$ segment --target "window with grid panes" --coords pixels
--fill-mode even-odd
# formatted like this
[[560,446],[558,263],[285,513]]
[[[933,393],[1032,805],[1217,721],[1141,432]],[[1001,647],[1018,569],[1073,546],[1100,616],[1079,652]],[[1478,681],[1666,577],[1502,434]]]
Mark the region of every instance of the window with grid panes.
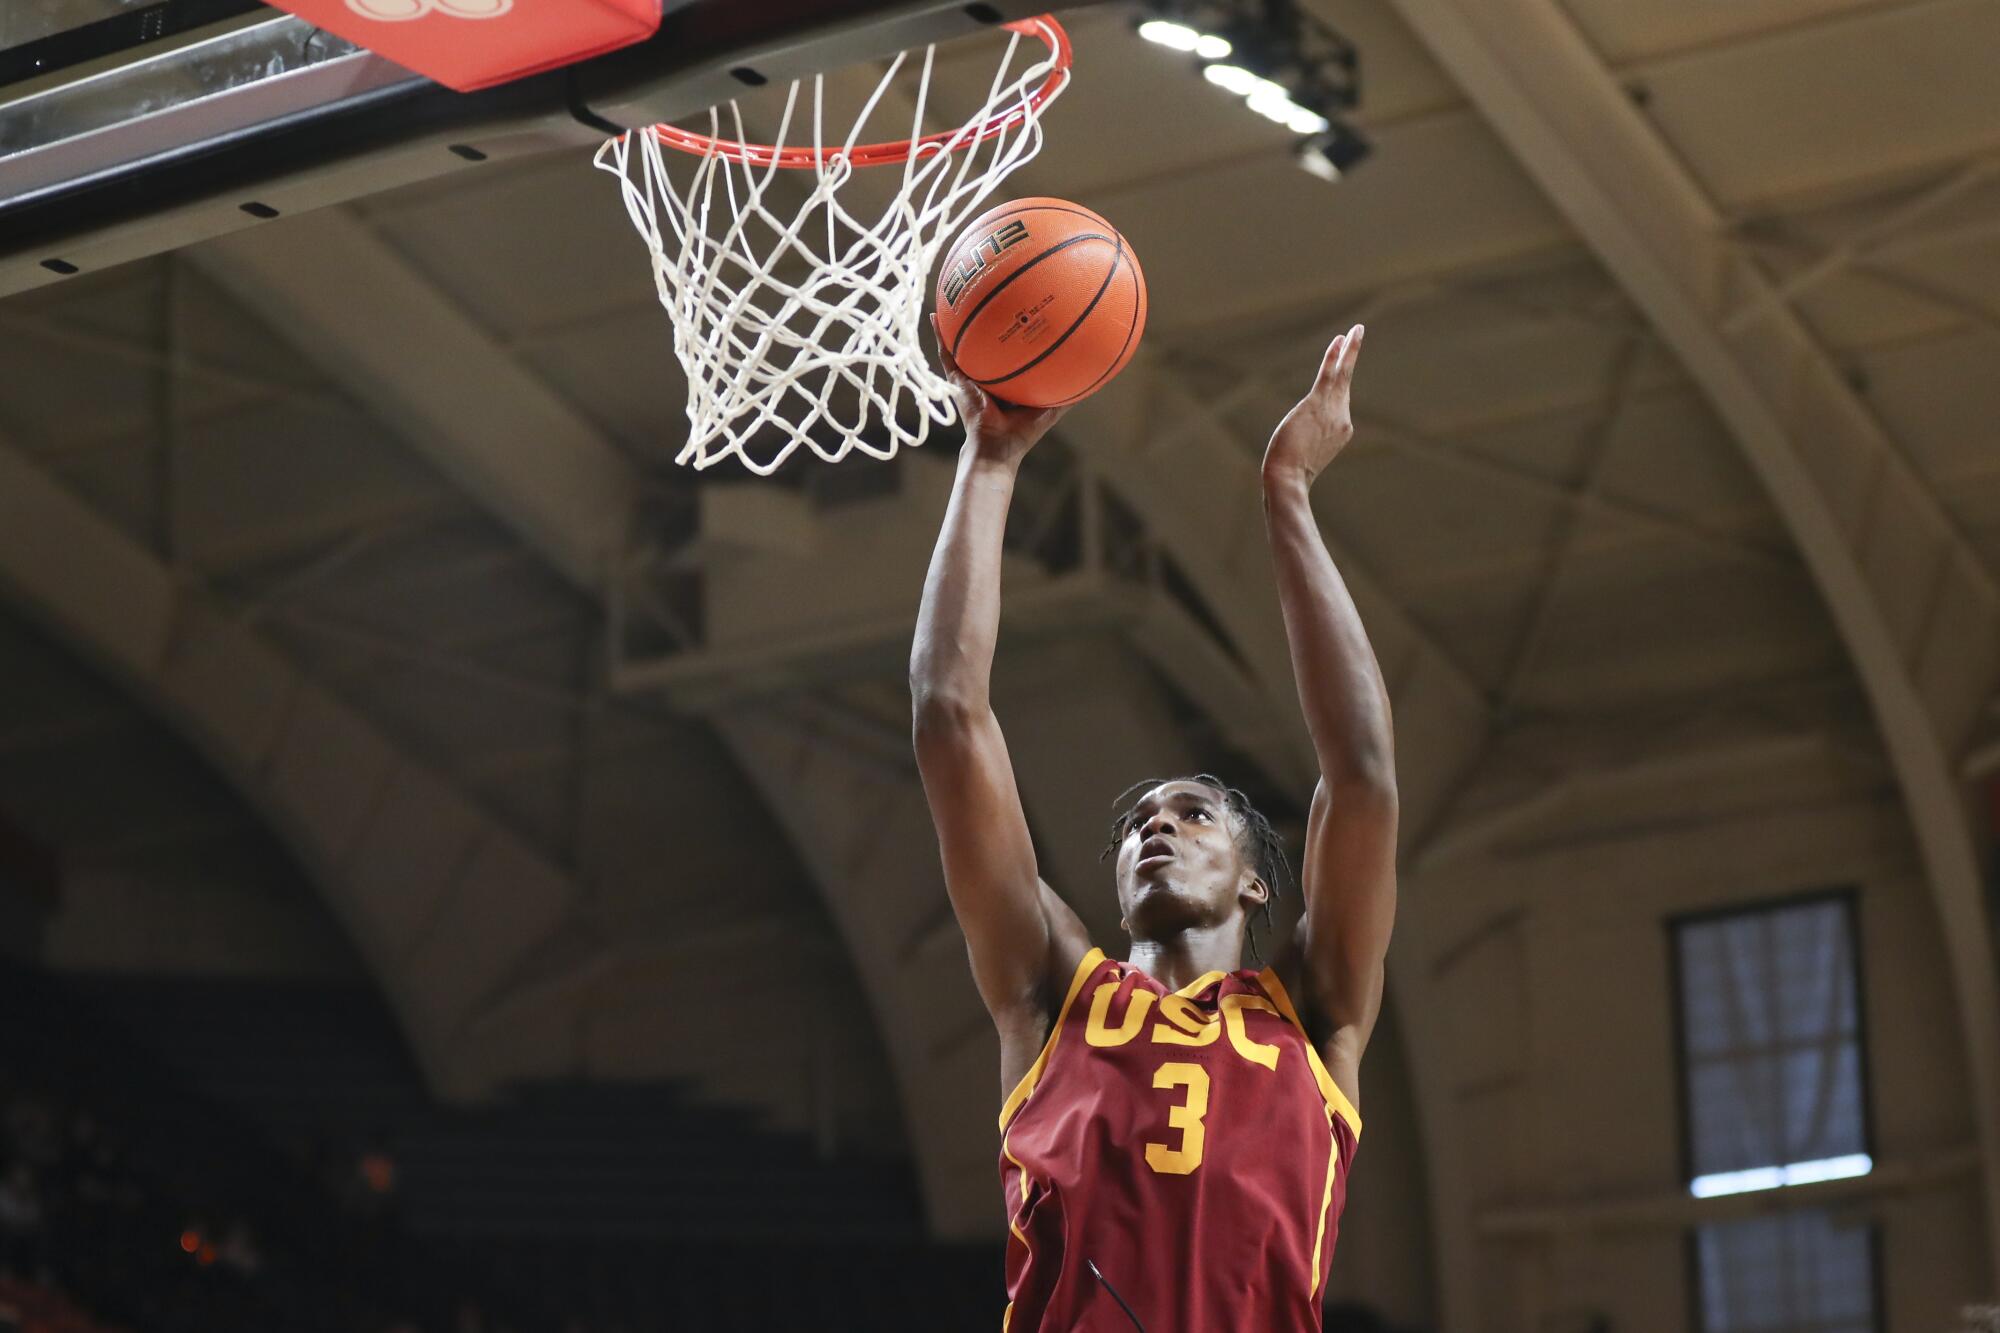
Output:
[[[1872,1167],[1867,1124],[1859,974],[1851,897],[1827,895],[1674,921],[1672,931],[1677,995],[1687,1180],[1691,1193],[1707,1198],[1864,1174]],[[1877,1327],[1873,1228],[1821,1208],[1799,1208],[1701,1225],[1691,1235],[1697,1316],[1703,1333],[1872,1333]]]

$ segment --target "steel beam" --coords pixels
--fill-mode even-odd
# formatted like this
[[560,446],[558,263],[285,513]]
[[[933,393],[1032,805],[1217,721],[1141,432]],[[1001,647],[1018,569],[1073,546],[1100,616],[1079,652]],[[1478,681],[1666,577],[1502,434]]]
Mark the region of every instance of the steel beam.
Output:
[[[514,529],[576,584],[598,590],[629,538],[639,489],[623,490],[636,474],[627,460],[555,392],[513,359],[499,341],[465,314],[361,219],[342,209],[327,209],[274,227],[242,232],[190,253],[188,262],[294,342],[354,396]],[[478,448],[426,447],[426,441],[479,441]]]
[[[1954,988],[1980,1140],[1989,1262],[2000,1273],[2000,1002],[1973,833],[1951,763],[2000,667],[2000,598],[1979,556],[1965,545],[1941,505],[1796,315],[1771,299],[1773,281],[1730,242],[1725,220],[1563,11],[1545,0],[1394,0],[1401,13],[1672,347],[1729,427],[1792,533],[1867,691],[1916,835]],[[1724,326],[1732,310],[1769,308],[1770,313],[1732,335]],[[1946,605],[1948,613],[1924,615],[1924,604]]]
[[537,944],[578,894],[574,882],[437,773],[409,755],[292,662],[10,447],[0,446],[0,593],[88,657],[205,755],[288,846],[379,979],[431,1087],[446,1098],[479,1097],[501,1072],[465,1061],[455,1036],[485,988]]

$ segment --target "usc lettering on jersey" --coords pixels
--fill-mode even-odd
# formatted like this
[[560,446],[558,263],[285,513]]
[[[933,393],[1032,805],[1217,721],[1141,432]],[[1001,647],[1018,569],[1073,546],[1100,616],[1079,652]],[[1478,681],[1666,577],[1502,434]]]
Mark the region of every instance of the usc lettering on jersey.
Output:
[[1177,991],[1094,948],[1080,961],[1041,1054],[1002,1107],[1000,1171],[1009,1219],[1003,1333],[1131,1333],[1132,1323],[1088,1266],[1092,1261],[1151,1333],[1305,1333],[1321,1329],[1320,1294],[1332,1253],[1361,1121],[1309,1042],[1286,990],[1272,971],[1211,972]]

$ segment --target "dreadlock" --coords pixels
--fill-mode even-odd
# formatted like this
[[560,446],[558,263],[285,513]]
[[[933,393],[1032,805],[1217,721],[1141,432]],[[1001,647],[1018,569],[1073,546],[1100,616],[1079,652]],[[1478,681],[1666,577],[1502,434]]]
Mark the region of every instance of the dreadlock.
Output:
[[[1114,807],[1123,807],[1112,821],[1109,841],[1101,853],[1100,860],[1112,857],[1132,828],[1136,807],[1135,793],[1150,790],[1169,781],[1188,781],[1207,786],[1222,796],[1225,806],[1238,822],[1237,844],[1267,888],[1267,897],[1261,909],[1267,933],[1274,931],[1271,903],[1280,896],[1283,878],[1289,875],[1289,865],[1280,836],[1266,816],[1257,810],[1245,793],[1211,774],[1203,773],[1187,779],[1145,779],[1125,789],[1114,801]],[[1254,916],[1246,933],[1253,957],[1260,965],[1265,962],[1257,943]]]

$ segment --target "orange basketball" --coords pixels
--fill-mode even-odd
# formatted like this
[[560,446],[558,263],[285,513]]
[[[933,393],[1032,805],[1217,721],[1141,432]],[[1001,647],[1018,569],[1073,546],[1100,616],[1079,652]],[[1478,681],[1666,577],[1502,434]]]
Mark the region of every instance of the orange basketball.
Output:
[[998,206],[966,225],[945,256],[938,280],[936,307],[940,336],[963,372],[998,398],[1015,405],[1046,408],[1073,403],[1104,387],[1129,361],[1139,343],[1147,314],[1147,294],[1141,267],[1126,240],[1101,216],[1071,201],[1029,197]]

